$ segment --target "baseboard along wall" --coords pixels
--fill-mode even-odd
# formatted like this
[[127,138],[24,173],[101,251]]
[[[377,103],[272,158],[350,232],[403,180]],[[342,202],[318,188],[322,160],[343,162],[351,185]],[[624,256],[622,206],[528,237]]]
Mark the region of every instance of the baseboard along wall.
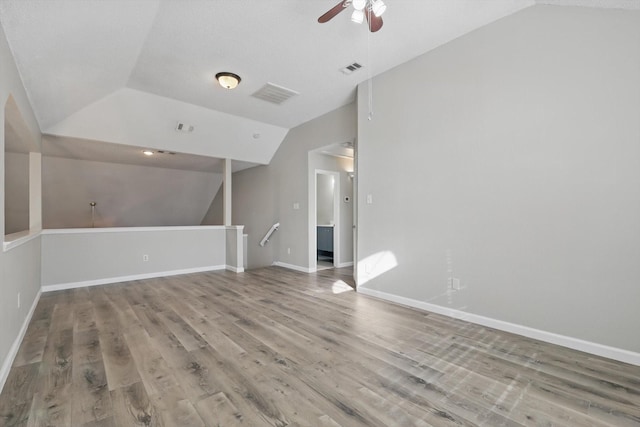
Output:
[[162,277],[211,271],[223,270],[232,268],[231,266],[221,265],[211,266],[193,268],[176,270],[141,274],[126,276],[113,277],[93,280],[42,286],[42,292],[47,292],[91,286],[95,286],[107,284]]
[[41,295],[41,291],[38,292],[24,320],[20,330],[2,364],[0,371],[0,393],[1,393],[5,384],[14,361],[27,330]]
[[622,362],[640,366],[640,353],[604,345],[532,328],[458,310],[440,306],[384,292],[363,287],[358,287],[357,292],[366,295],[414,308],[443,315],[457,319],[530,338],[611,359]]

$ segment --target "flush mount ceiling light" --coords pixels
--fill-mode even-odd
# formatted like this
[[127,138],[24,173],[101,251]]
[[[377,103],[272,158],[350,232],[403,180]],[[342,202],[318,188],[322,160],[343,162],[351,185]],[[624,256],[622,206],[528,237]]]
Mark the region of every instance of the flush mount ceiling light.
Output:
[[143,154],[147,156],[151,156],[155,153],[153,151],[149,150],[146,150],[142,151]]
[[374,0],[372,1],[371,2],[371,9],[372,11],[376,17],[380,17],[385,11],[387,7],[382,0]]
[[356,10],[353,11],[351,18],[352,21],[356,23],[361,24],[364,20],[364,12],[365,11],[356,9]]
[[227,89],[233,89],[237,87],[241,80],[241,78],[236,74],[228,72],[221,72],[217,73],[215,77],[221,86]]
[[380,30],[383,24],[381,16],[385,11],[387,7],[383,1],[384,0],[343,0],[317,19],[319,23],[325,23],[329,21],[338,14],[352,6],[353,10],[351,16],[352,21],[359,24],[364,22],[366,18],[370,32],[376,32]]

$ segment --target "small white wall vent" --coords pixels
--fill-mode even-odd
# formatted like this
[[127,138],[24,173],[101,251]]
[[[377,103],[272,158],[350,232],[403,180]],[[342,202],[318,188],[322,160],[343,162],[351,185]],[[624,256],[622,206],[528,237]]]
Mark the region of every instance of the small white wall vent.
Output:
[[185,133],[189,133],[193,132],[194,128],[194,126],[181,122],[177,122],[177,124],[175,130],[178,132]]
[[267,83],[267,84],[257,91],[251,95],[252,96],[274,104],[279,105],[283,103],[289,99],[294,96],[299,95],[299,92],[276,85],[271,83]]
[[340,69],[340,70],[343,74],[348,75],[356,71],[357,71],[363,67],[362,65],[356,62],[353,63],[345,67]]

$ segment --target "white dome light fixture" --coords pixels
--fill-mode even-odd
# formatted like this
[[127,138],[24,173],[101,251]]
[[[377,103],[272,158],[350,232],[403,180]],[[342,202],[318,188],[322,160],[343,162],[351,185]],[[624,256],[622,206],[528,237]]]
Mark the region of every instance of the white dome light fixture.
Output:
[[383,0],[353,0],[351,3],[354,9],[351,16],[351,20],[355,23],[359,24],[363,23],[366,14],[370,14],[366,17],[372,17],[371,14],[375,15],[376,18],[379,18],[385,11],[387,7]]
[[355,10],[362,11],[366,5],[367,1],[368,0],[353,0],[352,4]]
[[356,9],[357,10],[354,10],[351,17],[351,21],[356,22],[354,23],[360,24],[363,22],[364,18],[364,12],[365,11]]
[[237,87],[241,81],[241,78],[236,74],[228,72],[221,72],[216,74],[215,78],[223,88],[228,89],[233,89]]
[[382,0],[373,0],[371,4],[371,9],[372,11],[376,17],[380,17],[385,11],[387,7]]

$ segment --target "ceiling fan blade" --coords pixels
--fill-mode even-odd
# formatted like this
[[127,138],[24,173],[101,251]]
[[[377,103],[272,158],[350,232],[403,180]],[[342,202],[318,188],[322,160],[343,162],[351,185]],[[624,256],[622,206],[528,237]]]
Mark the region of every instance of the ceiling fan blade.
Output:
[[348,6],[347,1],[348,0],[343,0],[338,4],[324,14],[318,18],[318,22],[321,23],[325,23],[332,19],[334,17],[341,12]]
[[367,19],[369,28],[371,32],[376,32],[380,30],[383,24],[383,21],[381,17],[376,17],[370,9],[365,12],[365,15]]

